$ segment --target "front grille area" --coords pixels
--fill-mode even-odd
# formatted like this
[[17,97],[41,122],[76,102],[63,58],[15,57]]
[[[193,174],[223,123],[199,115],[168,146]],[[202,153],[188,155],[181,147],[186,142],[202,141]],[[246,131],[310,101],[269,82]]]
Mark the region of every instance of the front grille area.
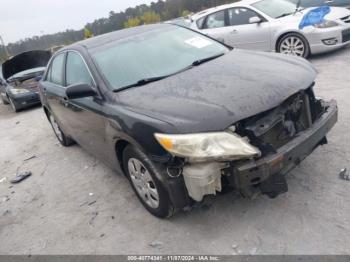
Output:
[[40,97],[36,95],[31,95],[33,96],[28,97],[24,100],[22,101],[25,102],[28,104],[32,104],[40,102]]
[[242,136],[247,136],[252,144],[256,146],[261,150],[263,155],[267,155],[270,153],[275,153],[278,149],[292,140],[301,132],[306,130],[311,127],[315,120],[319,118],[324,111],[321,101],[315,99],[311,87],[307,91],[303,91],[296,94],[287,99],[283,104],[276,108],[243,121],[237,126],[237,132]]
[[342,31],[342,41],[343,43],[349,41],[350,41],[350,29],[345,29],[347,30]]

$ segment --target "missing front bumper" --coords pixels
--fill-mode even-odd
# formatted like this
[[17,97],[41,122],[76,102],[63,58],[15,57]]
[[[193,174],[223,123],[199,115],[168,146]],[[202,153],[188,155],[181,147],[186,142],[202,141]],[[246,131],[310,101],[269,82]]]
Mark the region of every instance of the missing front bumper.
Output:
[[326,135],[335,124],[338,118],[338,111],[336,101],[330,101],[327,105],[326,111],[306,130],[301,132],[289,142],[278,149],[276,153],[256,160],[251,160],[239,164],[236,162],[193,164],[184,167],[183,175],[189,196],[196,201],[201,201],[205,195],[212,195],[221,190],[222,186],[222,176],[225,176],[232,187],[241,192],[243,196],[252,197],[257,191],[270,196],[274,197],[288,190],[284,175],[294,168],[314,150],[319,145],[326,143]]
[[326,143],[326,135],[336,123],[338,118],[338,109],[335,101],[329,101],[327,111],[316,120],[310,128],[298,134],[299,135],[285,145],[278,149],[276,153],[262,158],[256,161],[252,161],[239,165],[232,165],[232,173],[228,176],[230,182],[235,188],[244,189],[253,186],[258,186],[271,177],[275,175],[284,175],[294,168],[312,152],[319,145]]

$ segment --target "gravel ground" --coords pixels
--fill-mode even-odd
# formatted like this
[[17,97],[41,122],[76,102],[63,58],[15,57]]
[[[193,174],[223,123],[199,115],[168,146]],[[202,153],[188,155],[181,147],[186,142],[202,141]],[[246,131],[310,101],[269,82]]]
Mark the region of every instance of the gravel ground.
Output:
[[232,193],[212,198],[209,204],[198,207],[190,212],[183,212],[168,220],[159,220],[148,214],[138,201],[123,175],[116,173],[77,146],[63,148],[57,142],[41,108],[36,108],[16,114],[11,111],[9,106],[0,105],[0,180],[6,176],[9,180],[18,171],[32,170],[33,175],[21,183],[12,187],[8,180],[0,182],[0,254],[209,254],[350,254],[350,183],[339,179],[338,174],[341,168],[350,167],[350,135],[348,131],[350,127],[350,47],[330,54],[314,57],[310,59],[320,72],[315,89],[319,97],[334,98],[338,101],[340,112],[339,122],[329,135],[329,144],[319,148],[298,167],[288,175],[289,192],[273,200],[263,196],[253,200],[243,199]]

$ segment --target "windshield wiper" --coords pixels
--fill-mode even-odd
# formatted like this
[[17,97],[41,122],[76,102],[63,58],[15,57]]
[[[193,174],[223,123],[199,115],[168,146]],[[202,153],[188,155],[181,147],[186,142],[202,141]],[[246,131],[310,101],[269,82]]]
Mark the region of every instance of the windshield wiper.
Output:
[[226,53],[222,53],[209,57],[197,60],[192,63],[192,66],[197,66],[204,63],[217,58],[224,55]]
[[122,90],[134,87],[145,85],[149,83],[157,81],[165,78],[171,75],[165,75],[167,76],[162,76],[146,78],[139,80],[135,83],[119,88],[112,91],[115,92],[122,91]]
[[277,18],[275,19],[280,18],[291,15],[293,13],[285,13],[281,14],[282,15],[275,17]]
[[299,9],[301,4],[301,0],[297,0],[299,1],[297,2],[294,14],[295,14],[299,11],[301,11]]
[[129,88],[146,85],[146,84],[164,79],[165,78],[172,76],[187,70],[195,66],[197,66],[204,63],[224,55],[226,53],[221,53],[216,55],[202,59],[194,61],[192,64],[174,73],[168,75],[153,77],[146,78],[139,80],[136,82],[132,84],[119,88],[113,90],[113,92],[118,92]]

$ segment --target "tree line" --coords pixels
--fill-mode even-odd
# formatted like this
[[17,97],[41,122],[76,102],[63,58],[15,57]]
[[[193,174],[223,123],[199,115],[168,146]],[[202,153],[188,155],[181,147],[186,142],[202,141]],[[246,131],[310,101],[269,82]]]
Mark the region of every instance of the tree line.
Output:
[[236,1],[237,0],[158,0],[157,2],[153,2],[149,5],[144,4],[128,8],[125,11],[116,13],[112,10],[107,17],[97,19],[91,23],[87,23],[81,30],[68,30],[53,34],[49,34],[22,39],[14,43],[10,43],[5,47],[0,44],[0,62],[5,60],[9,57],[27,51],[41,49],[48,49],[54,46],[67,45],[83,39],[85,38],[102,34],[125,28],[146,24],[155,23],[172,19],[183,16],[215,6]]

